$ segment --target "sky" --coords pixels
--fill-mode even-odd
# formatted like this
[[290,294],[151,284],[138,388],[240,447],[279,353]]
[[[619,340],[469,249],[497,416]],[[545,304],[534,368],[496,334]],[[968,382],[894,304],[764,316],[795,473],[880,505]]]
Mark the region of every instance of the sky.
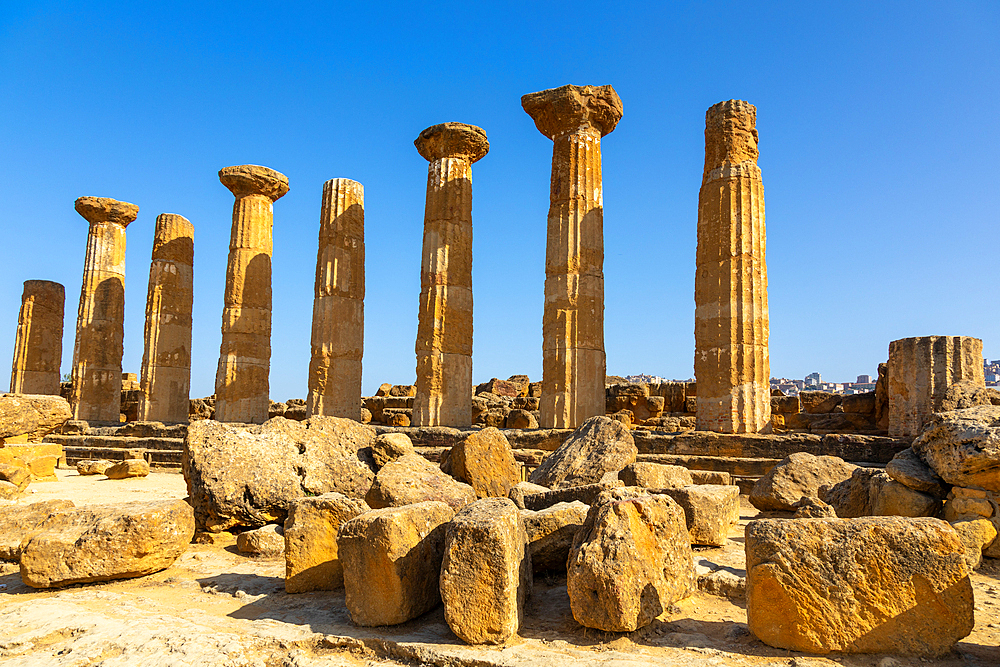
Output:
[[[363,394],[370,395],[382,383],[413,383],[427,163],[411,143],[423,128],[449,120],[479,125],[489,136],[490,153],[473,166],[474,382],[521,373],[540,380],[545,238],[552,146],[520,107],[520,95],[567,84],[613,85],[624,104],[624,118],[602,142],[605,250],[605,342],[609,375],[650,374],[683,380],[693,375],[694,288],[697,204],[703,168],[705,111],[720,100],[743,99],[756,105],[766,209],[771,375],[798,379],[818,370],[828,382],[874,375],[892,340],[925,334],[981,337],[987,359],[1000,358],[1000,180],[992,166],[1000,150],[1000,4],[993,2],[745,2],[309,3],[239,2],[195,3],[2,2],[0,14],[0,179],[7,193],[0,208],[0,352],[12,355],[23,280],[55,280],[67,288],[62,371],[70,371],[88,225],[72,208],[79,195],[105,196],[136,203],[141,212],[128,229],[124,371],[139,373],[154,221],[158,213],[181,213],[196,227],[191,397],[214,393],[233,196],[217,179],[220,167],[262,164],[288,175],[291,191],[274,205],[271,399],[305,398],[322,183],[333,177],[352,178],[365,186],[366,296]],[[0,359],[0,387],[9,383],[9,366]]]

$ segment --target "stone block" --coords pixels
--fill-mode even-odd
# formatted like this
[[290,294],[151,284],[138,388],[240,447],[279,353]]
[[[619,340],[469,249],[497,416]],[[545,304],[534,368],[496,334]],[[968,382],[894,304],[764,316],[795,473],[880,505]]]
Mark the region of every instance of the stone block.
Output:
[[608,472],[616,473],[634,461],[638,451],[627,427],[604,416],[597,416],[586,420],[566,441],[537,468],[532,472],[529,481],[554,489],[597,483]]
[[694,483],[690,471],[682,466],[642,462],[636,462],[628,465],[618,473],[618,478],[627,486],[637,486],[649,489],[680,488]]
[[50,500],[26,505],[22,504],[4,506],[0,507],[0,560],[18,562],[20,558],[22,540],[54,512],[74,508],[74,503],[69,500]]
[[332,590],[344,587],[343,566],[338,556],[337,538],[338,530],[343,523],[370,510],[364,501],[349,498],[339,493],[329,493],[318,496],[298,499],[290,503],[284,526],[284,549],[286,565],[285,586],[286,593],[299,593],[317,590]]
[[681,488],[666,488],[656,491],[674,499],[684,511],[686,523],[692,545],[711,546],[724,546],[727,542],[729,531],[739,520],[739,487],[732,485],[706,485],[685,486]]
[[584,524],[590,506],[578,501],[559,503],[537,511],[521,509],[521,513],[528,539],[533,570],[537,572],[548,571],[565,571],[568,556],[577,532]]

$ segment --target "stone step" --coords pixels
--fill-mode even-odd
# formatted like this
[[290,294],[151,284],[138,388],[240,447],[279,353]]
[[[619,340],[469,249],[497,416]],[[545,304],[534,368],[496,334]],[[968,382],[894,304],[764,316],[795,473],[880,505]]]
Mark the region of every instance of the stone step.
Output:
[[[125,459],[127,449],[77,446],[64,446],[66,465],[72,468],[81,460],[90,459],[102,459],[114,461],[120,461]],[[143,456],[153,468],[180,471],[183,452],[174,450],[152,450],[146,449]]]
[[166,424],[159,422],[139,422],[117,423],[70,421],[63,426],[62,433],[66,435],[78,436],[82,435],[149,438],[170,438],[183,440],[187,434],[188,424]]
[[43,442],[49,442],[62,444],[64,448],[75,447],[111,449],[134,449],[183,451],[184,440],[180,438],[152,437],[133,437],[109,435],[53,435],[46,436]]

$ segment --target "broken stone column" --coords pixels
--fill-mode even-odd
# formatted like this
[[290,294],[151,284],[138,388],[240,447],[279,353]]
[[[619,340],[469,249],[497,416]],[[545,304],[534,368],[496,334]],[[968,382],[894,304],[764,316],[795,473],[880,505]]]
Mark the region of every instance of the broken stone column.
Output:
[[887,373],[888,395],[888,430],[891,437],[918,435],[932,413],[936,412],[949,386],[960,381],[970,381],[980,387],[985,387],[981,339],[964,336],[928,336],[902,339],[890,342]]
[[139,418],[144,421],[188,422],[192,329],[193,280],[193,225],[181,215],[161,214],[156,221],[147,297],[139,413]]
[[444,123],[423,130],[414,143],[420,155],[429,161],[423,242],[418,330],[416,344],[416,393],[413,410],[413,424],[417,426],[470,426],[472,419],[472,356],[473,332],[472,255],[472,165],[489,151],[487,136],[481,128],[461,123]]
[[307,409],[308,416],[321,415],[361,420],[362,359],[363,351],[365,279],[364,214],[364,187],[355,181],[337,178],[324,183],[315,284]]
[[72,387],[70,399],[74,419],[92,421],[119,422],[120,412],[125,300],[124,284],[125,270],[126,228],[137,216],[139,208],[133,204],[100,197],[81,197],[75,201],[75,208],[90,224],[78,316],[72,371]]
[[24,281],[21,309],[19,315],[12,369],[10,392],[18,394],[60,394],[60,374],[64,312],[64,287],[59,283],[41,280]]
[[222,325],[222,340],[216,380],[216,400],[215,419],[223,422],[262,423],[268,419],[271,316],[272,296],[271,275],[273,202],[287,193],[289,186],[287,177],[271,169],[255,165],[224,167],[219,173],[220,180],[235,196]]
[[544,428],[575,428],[588,418],[605,413],[604,296],[603,261],[604,255],[601,138],[614,130],[623,113],[621,100],[611,86],[566,86],[522,96],[522,107],[531,116],[540,132],[553,140],[551,191],[547,234],[545,296],[543,320],[543,370],[540,425]]
[[695,290],[695,375],[697,383],[697,429],[725,433],[757,433],[770,424],[769,335],[763,187],[757,156],[756,107],[744,101],[732,100],[713,105],[706,113],[706,151],[703,181],[699,196]]

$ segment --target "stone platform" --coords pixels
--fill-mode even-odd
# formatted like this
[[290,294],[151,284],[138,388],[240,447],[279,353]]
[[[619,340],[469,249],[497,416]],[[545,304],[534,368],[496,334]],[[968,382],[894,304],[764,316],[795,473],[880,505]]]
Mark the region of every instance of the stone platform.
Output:
[[122,424],[104,424],[80,422],[68,422],[63,434],[52,434],[45,437],[44,442],[62,444],[65,457],[65,464],[73,468],[79,460],[90,459],[125,460],[127,451],[142,450],[145,458],[156,469],[180,472],[184,441],[187,431],[187,424],[166,425],[159,422],[130,422]]

